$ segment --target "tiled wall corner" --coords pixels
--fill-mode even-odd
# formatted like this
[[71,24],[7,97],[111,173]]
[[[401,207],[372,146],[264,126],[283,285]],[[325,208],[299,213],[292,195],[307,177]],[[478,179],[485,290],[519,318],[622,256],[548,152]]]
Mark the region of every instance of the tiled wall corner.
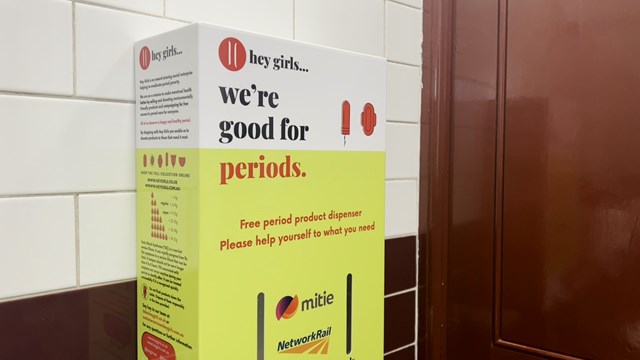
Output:
[[0,58],[0,90],[19,92],[72,95],[73,91],[73,60],[72,37],[72,5],[70,1],[60,0],[24,0],[20,1],[0,1],[0,43],[5,51]]
[[416,326],[419,311],[425,311],[424,306],[417,306],[418,290],[417,276],[419,247],[417,239],[418,221],[418,201],[420,138],[420,127],[422,79],[421,69],[422,61],[422,4],[423,0],[386,0],[385,5],[385,55],[388,61],[387,108],[387,149],[386,174],[387,178],[386,191],[386,229],[385,300],[385,360],[412,360],[417,358],[418,337],[415,328],[411,329],[410,325]]
[[118,280],[132,279],[136,278],[136,228],[135,193],[97,194],[79,195],[79,202],[79,279],[80,285],[87,285]]
[[166,0],[166,17],[180,19],[195,22],[203,22],[216,24],[283,38],[293,38],[293,26],[294,22],[293,11],[294,0],[237,0],[233,1],[219,0]]
[[384,56],[384,0],[305,0],[296,2],[295,13],[295,39],[311,43],[318,44],[379,56]]
[[74,200],[72,196],[50,196],[52,197],[0,198],[0,270],[0,298],[11,297],[76,286],[76,266]]

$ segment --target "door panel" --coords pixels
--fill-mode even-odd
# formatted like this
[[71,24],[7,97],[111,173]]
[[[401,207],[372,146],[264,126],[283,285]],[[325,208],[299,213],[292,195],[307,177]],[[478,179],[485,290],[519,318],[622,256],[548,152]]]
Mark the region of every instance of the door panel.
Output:
[[446,359],[535,359],[539,358],[623,360],[640,358],[640,173],[640,40],[640,1],[630,0],[487,0],[483,1],[457,0],[454,13],[454,81],[452,123],[451,212],[448,246],[447,330]]
[[496,120],[497,112],[496,93],[497,89],[498,29],[499,6],[497,0],[459,1],[455,3],[454,14],[453,69],[454,73],[453,86],[452,130],[454,135],[451,140],[451,221],[449,233],[448,250],[447,309],[447,326],[446,331],[447,359],[488,359],[490,355],[491,334],[492,314],[494,198]]

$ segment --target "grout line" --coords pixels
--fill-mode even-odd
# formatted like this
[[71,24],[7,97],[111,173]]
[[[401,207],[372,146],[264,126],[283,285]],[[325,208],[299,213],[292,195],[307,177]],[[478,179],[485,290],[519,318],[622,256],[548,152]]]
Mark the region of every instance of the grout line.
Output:
[[68,95],[46,94],[26,92],[6,91],[0,89],[0,95],[15,96],[23,96],[41,98],[57,99],[74,100],[93,101],[98,102],[102,102],[124,104],[135,104],[135,101],[131,100],[123,100],[100,98],[88,97],[84,96]]
[[409,177],[407,178],[389,178],[385,179],[386,182],[393,181],[417,181],[418,177]]
[[162,19],[170,20],[183,23],[186,24],[190,24],[194,23],[194,21],[190,21],[176,18],[168,17],[158,17]]
[[184,20],[178,19],[165,17],[164,15],[159,15],[130,9],[103,4],[94,3],[86,0],[75,0],[75,2],[80,4],[103,8],[113,10],[120,11],[157,18],[159,19],[170,20],[186,23],[190,23],[192,22]]
[[398,65],[402,65],[415,68],[421,69],[421,65],[417,65],[401,61],[387,59],[387,62],[393,64]]
[[386,119],[386,122],[389,123],[396,124],[415,125],[420,125],[419,121],[415,122],[417,121],[402,120],[388,119]]
[[9,297],[4,298],[0,299],[0,304],[7,302],[23,300],[28,300],[28,299],[42,296],[59,294],[78,290],[82,290],[112,285],[130,282],[136,280],[136,278],[131,278],[129,279],[117,280],[88,285],[63,288],[53,290],[45,291],[28,294]]
[[414,67],[421,68],[422,66],[421,64],[417,64],[411,63],[406,62],[397,60],[392,60],[387,58],[387,62],[390,63],[401,65],[409,66]]
[[79,220],[80,222],[79,205],[79,195],[75,193],[74,198],[74,205],[75,227],[75,249],[76,255],[75,259],[76,259],[75,263],[76,267],[76,286],[80,286],[80,232],[79,234],[80,229],[80,225]]
[[11,198],[20,198],[39,197],[62,196],[68,196],[72,195],[74,196],[85,195],[108,194],[133,193],[137,192],[134,190],[108,190],[106,191],[97,191],[79,192],[45,193],[23,194],[0,195],[0,199]]
[[420,122],[418,121],[402,120],[386,119],[387,124],[388,123],[397,124],[403,124],[416,125],[420,125]]
[[404,3],[400,2],[396,0],[387,0],[388,2],[392,2],[396,4],[411,8],[412,9],[416,9],[422,11],[424,10],[420,7]]
[[75,0],[72,3],[72,56],[73,78],[73,95],[76,96],[77,94],[77,53],[76,22],[76,5]]
[[401,235],[396,234],[391,236],[385,237],[385,241],[392,241],[392,240],[406,237],[413,236],[418,236],[417,231],[416,233],[412,233],[400,234]]
[[395,293],[387,294],[384,297],[385,299],[388,298],[404,294],[408,293],[413,292],[415,291],[417,294],[417,286],[414,286],[414,287],[396,292]]
[[387,42],[386,44],[387,38],[387,5],[386,7],[387,2],[385,0],[383,3],[383,53],[384,57],[388,62],[387,53]]
[[383,356],[386,356],[394,353],[399,352],[407,348],[409,348],[416,345],[416,343],[415,341],[409,344],[398,348],[385,353],[384,354]]
[[385,182],[394,181],[417,181],[419,177],[420,176],[415,176],[417,177],[408,177],[390,178],[385,178]]

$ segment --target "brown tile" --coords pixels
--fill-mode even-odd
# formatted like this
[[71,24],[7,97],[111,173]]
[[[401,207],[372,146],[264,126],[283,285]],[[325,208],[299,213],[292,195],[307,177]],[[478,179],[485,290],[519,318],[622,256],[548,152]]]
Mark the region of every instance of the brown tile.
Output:
[[[427,294],[427,259],[426,255],[427,243],[426,234],[419,234],[419,245],[420,256],[418,260],[418,314],[417,318],[418,324],[418,335],[419,347],[418,345],[419,354],[420,354],[427,350],[421,348],[421,344],[427,340],[427,305],[428,301]],[[424,359],[426,358],[420,357],[418,359]]]
[[427,359],[427,343],[426,338],[418,341],[418,350],[417,359]]
[[412,346],[385,356],[383,360],[415,360],[415,348],[416,347]]
[[390,351],[412,343],[415,336],[415,291],[410,292],[390,297],[385,299],[385,312],[384,316],[385,326],[385,330],[384,349],[385,353]]
[[136,300],[135,281],[124,283],[98,287],[8,302],[0,303],[0,359],[42,359],[55,360],[116,358],[126,360],[136,358]]
[[394,239],[385,240],[385,294],[388,294],[415,287],[416,285],[416,238],[413,236]]

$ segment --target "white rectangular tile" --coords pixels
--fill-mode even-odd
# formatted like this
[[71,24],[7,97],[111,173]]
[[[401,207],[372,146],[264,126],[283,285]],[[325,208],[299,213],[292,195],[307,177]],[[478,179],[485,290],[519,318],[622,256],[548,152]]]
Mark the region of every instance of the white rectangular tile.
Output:
[[386,2],[386,56],[388,60],[400,62],[408,64],[420,66],[422,62],[421,55],[422,33],[422,11],[392,2]]
[[0,58],[0,90],[23,92],[60,94],[69,95],[73,93],[72,5],[70,1],[56,0],[22,0],[20,1],[0,1],[0,43],[6,52]]
[[113,99],[134,100],[134,57],[133,50],[135,41],[187,25],[184,23],[90,5],[76,4],[76,70],[77,94],[82,96]]
[[220,0],[166,0],[166,17],[195,22],[203,22],[223,26],[284,38],[293,38],[293,0],[236,0],[232,1]]
[[131,190],[135,188],[134,165],[135,140],[134,135],[134,109],[132,104],[128,104],[15,96],[0,96],[0,107],[5,115],[0,120],[0,128],[4,138],[0,142],[0,162],[3,166],[3,171],[0,177],[0,195],[13,194],[32,194],[113,190]]
[[295,39],[307,42],[329,46],[352,51],[384,57],[384,0],[305,0],[295,2]]
[[118,8],[135,11],[156,15],[163,16],[164,7],[163,0],[95,0],[83,0],[90,3],[91,3],[115,7]]
[[391,120],[418,123],[420,119],[422,82],[421,77],[421,71],[419,67],[393,63],[388,63],[387,102],[387,119]]
[[135,278],[136,274],[136,232],[135,193],[117,193],[113,194],[79,195],[79,242],[80,264],[80,285],[86,285]]
[[386,179],[411,178],[418,178],[419,174],[420,144],[420,126],[417,124],[409,124],[387,123],[386,130]]
[[385,237],[393,237],[417,234],[418,228],[418,203],[417,182],[412,180],[390,180],[386,182],[386,190],[385,197],[386,201],[385,216]]
[[424,8],[423,7],[423,0],[386,0],[388,1],[392,1],[398,3],[404,4],[410,6],[420,9]]
[[18,296],[76,286],[75,218],[73,196],[52,197],[6,198],[0,200],[0,269],[0,298]]

